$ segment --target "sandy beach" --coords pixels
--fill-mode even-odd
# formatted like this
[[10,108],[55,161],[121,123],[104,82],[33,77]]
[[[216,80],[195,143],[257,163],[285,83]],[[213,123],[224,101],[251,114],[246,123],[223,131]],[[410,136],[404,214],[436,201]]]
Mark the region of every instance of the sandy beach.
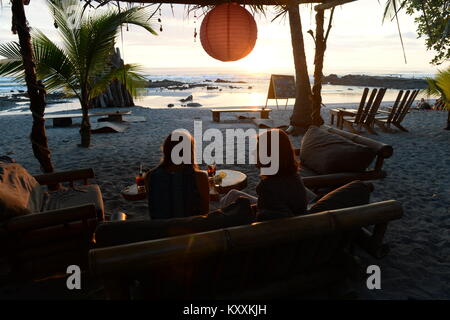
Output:
[[[378,129],[379,136],[367,135],[372,138],[390,144],[394,147],[394,155],[384,163],[384,168],[389,175],[383,181],[374,181],[375,189],[371,202],[393,199],[401,202],[405,212],[403,218],[390,224],[387,234],[387,239],[392,249],[386,258],[378,260],[363,255],[364,263],[380,265],[382,273],[382,290],[369,291],[363,283],[355,283],[359,298],[392,299],[417,299],[450,298],[450,132],[442,130],[446,122],[447,113],[443,111],[412,111],[404,121],[404,125],[411,132],[387,134]],[[142,161],[146,169],[157,165],[161,156],[160,144],[172,129],[183,128],[193,132],[194,120],[201,120],[203,129],[217,128],[223,131],[227,128],[255,128],[254,124],[238,122],[234,115],[223,116],[224,123],[213,123],[209,108],[179,108],[169,109],[132,107],[132,116],[144,116],[147,121],[130,123],[124,133],[92,135],[92,146],[88,150],[77,147],[80,140],[77,126],[66,128],[52,128],[49,120],[47,132],[54,165],[57,171],[90,167],[94,169],[97,182],[101,188],[107,214],[123,211],[127,213],[130,219],[148,219],[146,201],[126,201],[119,192],[132,183]],[[39,174],[39,164],[32,154],[31,145],[27,137],[31,129],[31,114],[0,116],[0,125],[2,132],[0,139],[0,155],[8,155],[23,165],[33,174]],[[220,168],[236,168],[248,175],[248,186],[244,191],[255,195],[255,187],[258,182],[258,171],[251,165],[221,165]],[[278,123],[287,123],[292,110],[273,110],[271,117]],[[302,137],[292,137],[293,142],[298,148]],[[327,124],[329,118],[327,109],[323,109],[322,114]],[[328,107],[353,106],[348,104],[328,105]],[[96,118],[91,118],[92,123],[96,123]],[[384,106],[391,104],[385,101]]]

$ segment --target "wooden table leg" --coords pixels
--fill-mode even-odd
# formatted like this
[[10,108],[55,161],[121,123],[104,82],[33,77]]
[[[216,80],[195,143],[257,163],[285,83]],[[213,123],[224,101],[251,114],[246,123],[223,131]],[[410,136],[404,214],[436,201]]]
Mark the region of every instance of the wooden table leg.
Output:
[[269,111],[265,110],[262,110],[260,114],[262,119],[268,119],[269,117]]
[[212,112],[212,117],[214,122],[220,122],[220,112]]
[[339,129],[343,130],[343,113],[339,112],[338,111],[336,118],[336,125]]

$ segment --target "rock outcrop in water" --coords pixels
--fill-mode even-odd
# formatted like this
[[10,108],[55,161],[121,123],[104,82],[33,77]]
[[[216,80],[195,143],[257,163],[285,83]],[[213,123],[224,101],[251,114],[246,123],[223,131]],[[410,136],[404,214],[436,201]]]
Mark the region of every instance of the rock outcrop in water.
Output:
[[427,87],[427,83],[424,79],[399,78],[401,77],[378,76],[356,75],[347,75],[339,77],[335,74],[330,74],[329,76],[325,76],[322,80],[324,84],[339,85],[357,86],[372,87],[380,87],[396,89],[422,89]]
[[[110,84],[103,94],[101,94],[92,99],[91,100],[91,108],[116,107],[127,107],[134,106],[134,102],[132,96],[123,84],[118,79],[114,79]],[[120,55],[120,51],[117,47],[111,55],[111,59],[108,63],[108,71],[112,69],[116,69],[123,66],[124,62]]]

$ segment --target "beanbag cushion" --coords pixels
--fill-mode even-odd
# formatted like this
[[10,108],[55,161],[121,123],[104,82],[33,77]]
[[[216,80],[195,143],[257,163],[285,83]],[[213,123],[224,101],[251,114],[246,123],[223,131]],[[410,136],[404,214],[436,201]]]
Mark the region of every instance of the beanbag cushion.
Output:
[[311,126],[302,139],[300,154],[300,162],[302,167],[306,167],[320,174],[326,174],[346,172],[364,172],[376,156],[376,152],[372,149],[363,145],[355,143],[336,134],[330,133],[317,127]]
[[0,221],[3,221],[13,217],[41,211],[44,203],[44,198],[45,192],[33,176],[30,175],[27,170],[23,168],[20,164],[0,161]]

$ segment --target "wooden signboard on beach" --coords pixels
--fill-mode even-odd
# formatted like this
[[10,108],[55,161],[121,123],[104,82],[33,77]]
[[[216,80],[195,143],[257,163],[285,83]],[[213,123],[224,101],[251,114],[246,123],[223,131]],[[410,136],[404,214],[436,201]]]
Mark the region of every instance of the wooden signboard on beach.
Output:
[[286,99],[285,110],[287,106],[288,99],[296,97],[295,86],[295,80],[294,76],[286,75],[271,75],[267,99],[266,102],[266,106],[269,99],[276,99],[277,107],[278,109],[278,99]]

